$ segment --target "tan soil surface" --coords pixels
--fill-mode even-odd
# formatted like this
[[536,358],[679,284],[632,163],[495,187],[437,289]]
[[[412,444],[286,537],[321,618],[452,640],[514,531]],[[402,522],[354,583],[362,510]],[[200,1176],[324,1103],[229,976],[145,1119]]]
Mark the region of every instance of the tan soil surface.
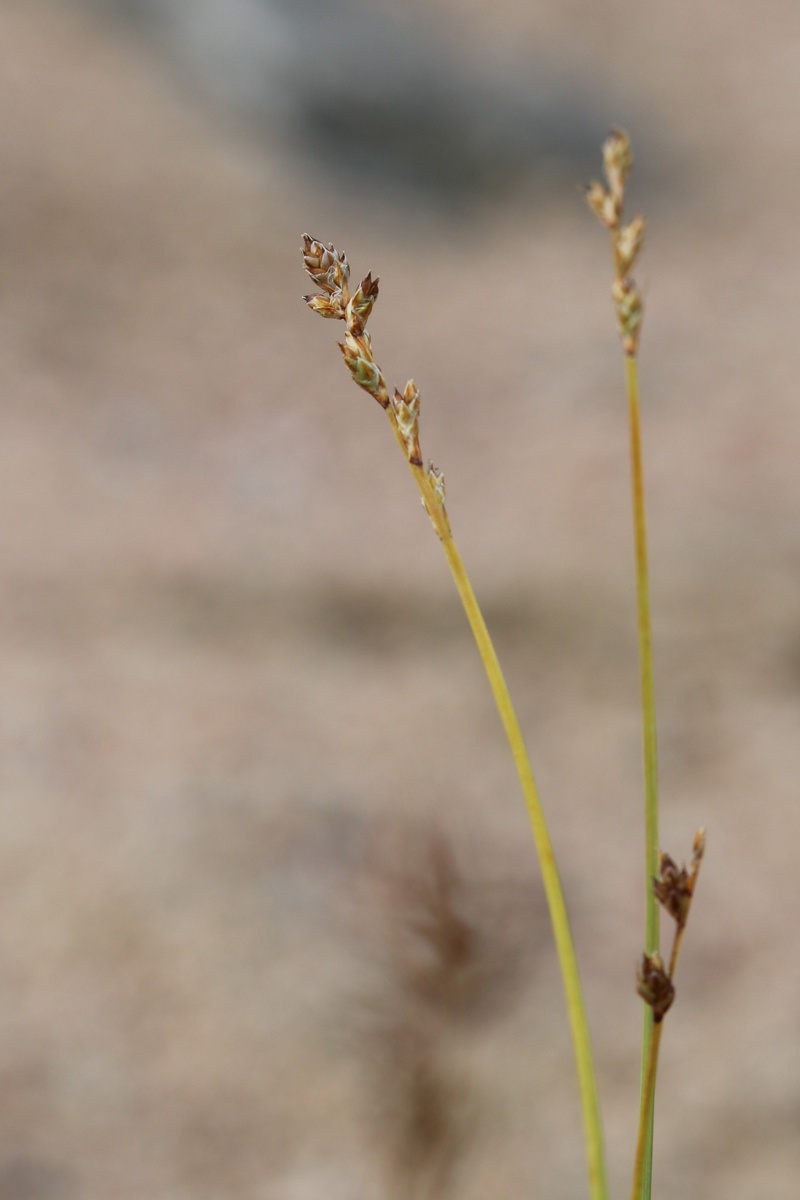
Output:
[[[575,1085],[554,957],[543,931],[537,870],[511,764],[435,540],[378,409],[344,378],[332,327],[304,310],[298,247],[303,228],[340,242],[357,273],[379,272],[383,291],[371,324],[379,361],[400,386],[413,373],[423,393],[423,449],[445,469],[452,522],[504,657],[564,867],[595,1037],[615,1196],[627,1195],[638,1081],[639,1008],[631,983],[641,941],[639,718],[622,371],[608,304],[608,249],[575,190],[539,202],[521,197],[465,225],[379,206],[322,180],[267,140],[258,146],[182,88],[155,54],[88,15],[30,0],[0,4],[0,821],[0,1200],[365,1200],[378,1195],[379,1150],[362,1120],[358,994],[378,949],[356,928],[368,900],[359,879],[385,820],[438,821],[464,851],[476,878],[509,882],[528,908],[535,956],[512,1008],[458,1034],[454,1055],[483,1116],[455,1194],[464,1200],[569,1199],[585,1195]],[[640,275],[648,303],[642,362],[665,846],[682,859],[699,824],[709,827],[709,851],[665,1037],[658,1109],[655,1194],[663,1200],[796,1200],[800,1175],[800,475],[800,284],[800,16],[788,0],[668,3],[439,0],[437,17],[494,57],[545,53],[620,96],[620,121],[654,130],[650,155],[675,166],[641,195],[652,221]]]

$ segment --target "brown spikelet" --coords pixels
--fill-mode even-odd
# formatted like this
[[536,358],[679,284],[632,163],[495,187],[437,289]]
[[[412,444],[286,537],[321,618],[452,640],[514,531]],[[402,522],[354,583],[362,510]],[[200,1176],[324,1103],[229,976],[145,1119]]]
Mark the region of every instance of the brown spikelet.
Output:
[[309,276],[322,291],[328,294],[332,294],[337,291],[346,290],[350,271],[346,257],[331,244],[326,245],[308,234],[304,234],[302,251],[304,268]]

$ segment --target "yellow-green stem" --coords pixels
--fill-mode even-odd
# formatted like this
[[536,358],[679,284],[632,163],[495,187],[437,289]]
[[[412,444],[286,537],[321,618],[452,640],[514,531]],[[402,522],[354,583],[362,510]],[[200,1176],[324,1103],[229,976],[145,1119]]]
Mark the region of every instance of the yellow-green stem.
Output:
[[[659,925],[658,904],[653,891],[653,879],[658,875],[658,791],[656,726],[649,593],[649,582],[637,362],[634,355],[625,355],[629,418],[637,591],[637,604],[642,706],[645,798],[645,948],[648,955],[657,952],[659,944]],[[654,1032],[652,1008],[645,1004],[643,1036],[639,1144],[636,1177],[640,1180],[635,1200],[651,1200],[653,1110],[657,1054],[654,1061],[652,1050]],[[652,1080],[648,1081],[652,1063]]]
[[431,514],[476,643],[514,760],[528,812],[538,856],[562,975],[580,1087],[591,1200],[607,1200],[608,1194],[602,1125],[587,1017],[576,956],[560,879],[545,817],[520,727],[493,644],[445,515],[436,502],[423,468],[410,464],[427,509]]
[[631,1195],[631,1200],[640,1200],[652,1167],[652,1118],[654,1106],[656,1078],[663,1020],[652,1024],[652,1035],[649,1040],[644,1068],[640,1101],[640,1112],[636,1154]]

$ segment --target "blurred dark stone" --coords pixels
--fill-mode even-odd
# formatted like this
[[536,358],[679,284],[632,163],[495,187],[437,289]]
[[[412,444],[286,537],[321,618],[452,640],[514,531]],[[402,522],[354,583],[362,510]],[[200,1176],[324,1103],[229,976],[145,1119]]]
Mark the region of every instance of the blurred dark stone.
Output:
[[312,156],[324,171],[334,170],[374,190],[394,192],[459,208],[508,193],[522,184],[562,185],[564,177],[579,184],[597,170],[600,144],[615,113],[577,81],[544,71],[542,63],[511,63],[503,73],[457,46],[443,28],[366,0],[91,0],[95,9],[124,18],[156,42],[198,88],[226,110],[246,117],[251,126],[275,130],[290,146]]

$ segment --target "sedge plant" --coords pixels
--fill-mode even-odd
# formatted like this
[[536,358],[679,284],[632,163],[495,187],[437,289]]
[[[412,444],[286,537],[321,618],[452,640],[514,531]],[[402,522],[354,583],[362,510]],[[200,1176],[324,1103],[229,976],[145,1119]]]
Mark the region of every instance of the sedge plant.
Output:
[[[420,443],[420,392],[412,379],[401,390],[390,388],[374,356],[368,321],[378,295],[378,279],[369,274],[352,290],[347,256],[333,246],[304,234],[303,265],[318,292],[303,299],[320,316],[345,322],[344,340],[338,344],[350,375],[381,407],[405,459],[442,548],[478,650],[517,771],[535,842],[561,974],[575,1059],[582,1112],[590,1200],[608,1200],[608,1185],[598,1088],[581,979],[558,866],[543,807],[519,723],[497,655],[453,534],[446,505],[444,475],[432,462],[424,463]],[[702,829],[695,837],[690,868],[678,867],[669,855],[659,854],[656,733],[637,359],[643,300],[630,274],[644,240],[644,219],[639,215],[626,224],[623,218],[626,182],[633,160],[629,137],[614,129],[603,146],[604,183],[593,182],[587,190],[587,202],[610,233],[614,273],[612,295],[624,353],[629,423],[643,732],[645,856],[645,948],[638,971],[637,990],[643,1001],[644,1016],[639,1123],[634,1158],[631,1200],[650,1200],[655,1086],[663,1020],[674,999],[674,975],[705,844]],[[672,950],[666,965],[659,952],[659,903],[676,923]]]

